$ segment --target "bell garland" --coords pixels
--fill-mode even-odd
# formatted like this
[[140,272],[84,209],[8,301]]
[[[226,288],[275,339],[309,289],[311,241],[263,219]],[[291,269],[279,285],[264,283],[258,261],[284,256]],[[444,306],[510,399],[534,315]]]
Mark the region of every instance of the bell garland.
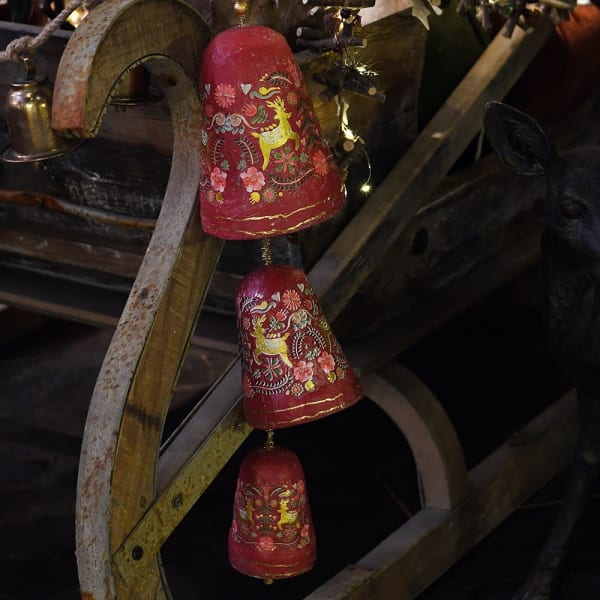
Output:
[[306,492],[305,478],[298,458],[292,451],[274,445],[273,430],[319,419],[355,404],[364,394],[328,324],[305,273],[293,266],[272,264],[269,238],[295,232],[331,218],[345,200],[345,188],[335,158],[322,134],[302,74],[284,37],[270,28],[244,24],[249,4],[239,1],[233,5],[241,24],[217,35],[204,51],[199,82],[202,106],[200,207],[202,227],[208,234],[227,239],[260,239],[264,266],[246,275],[235,297],[242,367],[245,417],[251,426],[269,432],[265,447],[249,452],[240,466],[228,543],[230,563],[236,570],[269,583],[276,579],[296,576],[311,569],[316,557],[316,542]]

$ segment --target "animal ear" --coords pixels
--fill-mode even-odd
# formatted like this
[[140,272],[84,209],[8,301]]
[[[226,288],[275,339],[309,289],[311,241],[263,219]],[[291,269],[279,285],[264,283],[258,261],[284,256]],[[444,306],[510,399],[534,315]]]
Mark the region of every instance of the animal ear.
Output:
[[537,122],[525,113],[500,102],[494,101],[487,103],[483,119],[485,135],[501,163],[506,168],[518,174],[525,175],[544,175],[556,158],[556,153],[553,145]]

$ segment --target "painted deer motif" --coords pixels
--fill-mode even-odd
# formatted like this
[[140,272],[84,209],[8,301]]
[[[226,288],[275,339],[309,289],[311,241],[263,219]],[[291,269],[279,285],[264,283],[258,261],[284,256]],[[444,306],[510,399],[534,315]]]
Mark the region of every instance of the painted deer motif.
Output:
[[289,336],[289,332],[281,336],[277,335],[269,336],[265,335],[262,325],[266,319],[266,315],[258,316],[253,316],[252,321],[253,329],[250,335],[256,339],[256,346],[253,352],[253,357],[255,362],[260,365],[262,361],[258,360],[260,355],[273,356],[279,356],[285,365],[291,368],[293,366],[288,356],[288,350],[286,341]]
[[244,520],[250,523],[251,526],[254,526],[254,522],[253,517],[254,510],[253,503],[251,498],[247,498],[246,500],[245,507],[242,509],[240,506],[239,511],[240,517]]
[[253,131],[252,136],[258,138],[263,160],[262,170],[265,170],[269,163],[271,150],[276,149],[284,145],[287,141],[291,139],[295,141],[295,149],[298,150],[299,146],[299,137],[297,133],[293,131],[288,120],[291,116],[291,112],[286,112],[284,103],[280,96],[273,101],[267,101],[266,105],[275,110],[275,117],[279,124],[266,129],[258,133]]
[[280,518],[277,525],[278,529],[281,530],[283,524],[294,524],[298,528],[300,527],[300,523],[298,520],[299,511],[289,511],[288,509],[289,499],[281,499],[280,504],[280,508],[278,512],[280,513]]

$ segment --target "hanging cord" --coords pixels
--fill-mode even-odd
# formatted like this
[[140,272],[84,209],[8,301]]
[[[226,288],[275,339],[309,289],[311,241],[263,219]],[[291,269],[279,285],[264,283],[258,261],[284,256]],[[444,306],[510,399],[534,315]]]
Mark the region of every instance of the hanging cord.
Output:
[[88,10],[99,4],[102,0],[73,0],[52,20],[46,24],[37,36],[23,36],[14,40],[9,43],[4,51],[0,52],[0,61],[19,61],[25,56],[31,55],[38,49],[45,44],[52,34],[62,26],[72,12],[74,12],[77,8],[82,7]]
[[270,240],[269,238],[262,238],[261,241],[261,254],[264,265],[268,265],[272,264],[272,256]]

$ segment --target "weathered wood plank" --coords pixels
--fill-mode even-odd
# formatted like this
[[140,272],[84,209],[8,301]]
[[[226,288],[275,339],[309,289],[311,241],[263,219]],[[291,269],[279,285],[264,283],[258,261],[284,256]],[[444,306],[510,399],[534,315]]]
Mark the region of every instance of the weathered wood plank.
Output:
[[[195,88],[198,60],[210,36],[202,20],[182,3],[158,1],[117,0],[99,5],[81,24],[70,40],[59,67],[53,106],[53,125],[85,136],[97,133],[111,87],[127,66],[153,56],[147,67],[160,83],[170,107],[174,134],[172,170],[157,224],[99,375],[90,406],[83,443],[78,482],[77,527],[78,566],[83,596],[93,598],[166,598],[158,557],[144,574],[144,586],[132,586],[114,575],[111,557],[154,497],[156,458],[166,412],[190,336],[223,243],[203,234],[197,214],[197,190],[199,179],[199,103]],[[148,21],[157,25],[148,29]]]
[[550,23],[544,23],[532,32],[517,31],[510,40],[498,35],[402,158],[310,272],[310,279],[324,306],[329,319],[333,320],[341,311],[422,204],[448,171],[480,128],[484,105],[489,100],[503,97],[508,91],[540,48],[550,32]]

